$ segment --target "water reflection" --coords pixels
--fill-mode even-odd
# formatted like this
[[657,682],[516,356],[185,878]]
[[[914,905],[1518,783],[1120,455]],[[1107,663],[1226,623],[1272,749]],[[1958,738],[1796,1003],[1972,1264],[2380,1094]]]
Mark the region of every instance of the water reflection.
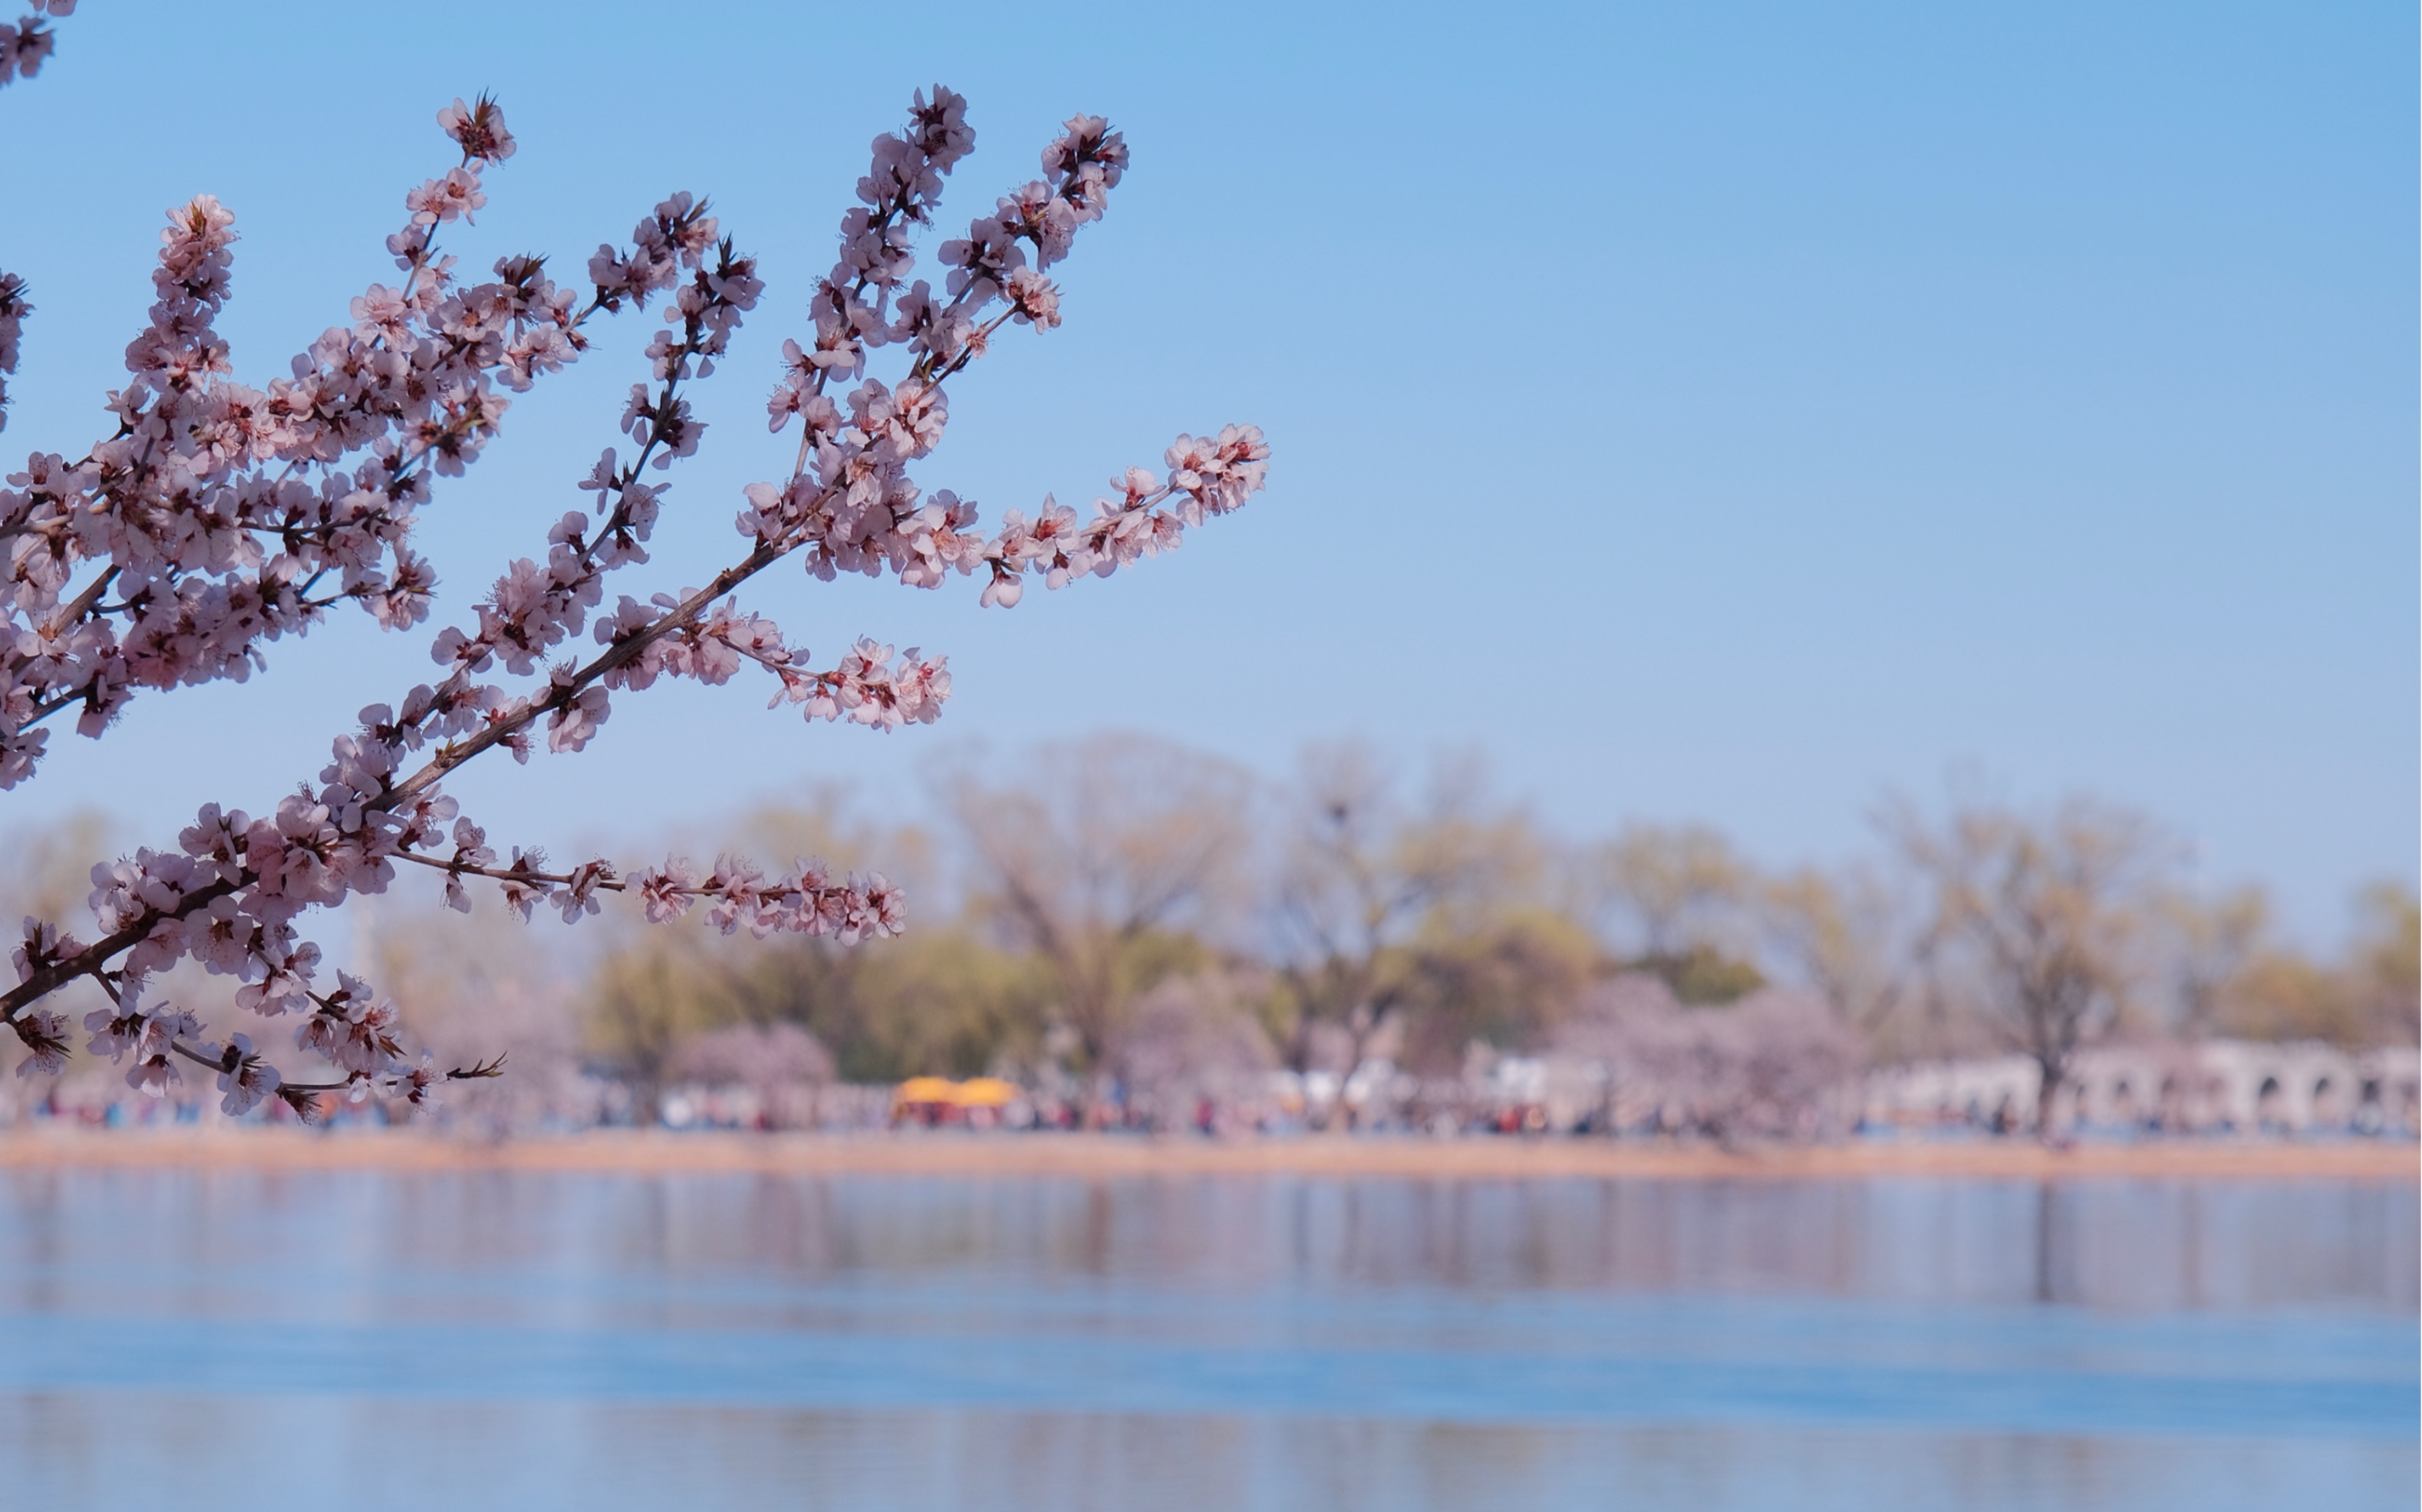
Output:
[[474,1173],[409,1177],[275,1173],[13,1173],[0,1180],[0,1257],[20,1279],[19,1303],[39,1310],[60,1305],[49,1285],[99,1267],[244,1268],[307,1253],[337,1267],[672,1275],[747,1269],[797,1275],[990,1273],[1133,1280],[1185,1287],[1380,1287],[1758,1294],[2165,1310],[2355,1305],[2414,1312],[2421,1269],[2414,1186],[2394,1183],[1847,1181],[1843,1182],[1655,1181],[1417,1182],[1236,1178],[1002,1181],[750,1175],[606,1177]]
[[1918,1436],[1884,1429],[1557,1428],[1335,1420],[902,1412],[762,1413],[611,1405],[469,1406],[286,1399],[273,1404],[160,1399],[144,1403],[147,1437],[131,1442],[122,1424],[104,1429],[91,1402],[56,1396],[11,1399],[0,1447],[24,1505],[65,1508],[259,1506],[270,1475],[212,1477],[240,1455],[254,1467],[275,1466],[275,1481],[342,1487],[340,1504],[362,1512],[427,1512],[428,1508],[768,1508],[984,1507],[1001,1512],[1334,1508],[1335,1512],[1459,1512],[1466,1508],[1783,1508],[1791,1511],[2404,1507],[2412,1504],[2412,1458],[2388,1450],[2271,1441],[2183,1443],[1996,1436]]
[[[426,1459],[498,1506],[856,1505],[977,1500],[1002,1506],[1548,1506],[1607,1499],[1636,1506],[2141,1506],[2409,1505],[2415,1467],[2418,1205],[2408,1183],[1366,1181],[1232,1178],[1122,1181],[21,1172],[0,1179],[0,1467],[41,1506],[208,1505],[266,1460],[356,1487],[355,1462]],[[451,1504],[463,1496],[370,1487],[359,1505]]]

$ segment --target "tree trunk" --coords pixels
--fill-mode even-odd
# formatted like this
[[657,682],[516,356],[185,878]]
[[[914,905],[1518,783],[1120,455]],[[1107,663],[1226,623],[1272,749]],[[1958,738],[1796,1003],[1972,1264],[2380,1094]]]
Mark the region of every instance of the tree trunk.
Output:
[[2036,1124],[2038,1142],[2050,1147],[2058,1148],[2067,1142],[2054,1125],[2055,1108],[2059,1095],[2067,1084],[2065,1058],[2038,1056],[2041,1082]]

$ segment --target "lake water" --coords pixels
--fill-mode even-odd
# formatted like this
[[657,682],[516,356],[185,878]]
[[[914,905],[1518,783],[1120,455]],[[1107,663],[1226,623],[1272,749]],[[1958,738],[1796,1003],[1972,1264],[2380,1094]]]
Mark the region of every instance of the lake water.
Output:
[[2412,1509],[2421,1471],[2416,1188],[2412,1183],[1423,1181],[1218,1177],[1134,1180],[144,1172],[0,1174],[0,1503],[11,1508],[1693,1508]]

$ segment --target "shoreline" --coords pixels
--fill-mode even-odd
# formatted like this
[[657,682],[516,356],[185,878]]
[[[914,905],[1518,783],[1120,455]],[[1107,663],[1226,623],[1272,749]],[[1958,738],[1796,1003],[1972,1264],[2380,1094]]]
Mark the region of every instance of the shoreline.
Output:
[[1312,1136],[1234,1140],[1113,1134],[960,1133],[778,1134],[605,1129],[495,1142],[408,1131],[183,1127],[119,1130],[69,1127],[0,1132],[0,1170],[142,1169],[433,1172],[515,1171],[600,1174],[720,1173],[1077,1178],[1282,1175],[1328,1178],[1391,1177],[1473,1180],[1562,1177],[1664,1180],[1851,1180],[1899,1177],[1966,1179],[2301,1179],[2422,1182],[2422,1147],[2401,1141],[2181,1142],[2075,1146],[2053,1152],[2025,1140],[1720,1148],[1561,1139]]

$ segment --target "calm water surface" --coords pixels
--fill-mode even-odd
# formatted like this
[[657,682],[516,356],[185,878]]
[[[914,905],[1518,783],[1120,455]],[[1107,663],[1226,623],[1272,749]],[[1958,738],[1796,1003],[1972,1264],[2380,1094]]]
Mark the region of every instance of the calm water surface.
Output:
[[1479,1508],[2412,1508],[2421,1470],[2416,1187],[2413,1183],[1344,1181],[1277,1177],[1111,1180],[93,1172],[0,1175],[0,1503],[39,1508],[240,1507],[272,1499],[361,1508],[502,1507]]

